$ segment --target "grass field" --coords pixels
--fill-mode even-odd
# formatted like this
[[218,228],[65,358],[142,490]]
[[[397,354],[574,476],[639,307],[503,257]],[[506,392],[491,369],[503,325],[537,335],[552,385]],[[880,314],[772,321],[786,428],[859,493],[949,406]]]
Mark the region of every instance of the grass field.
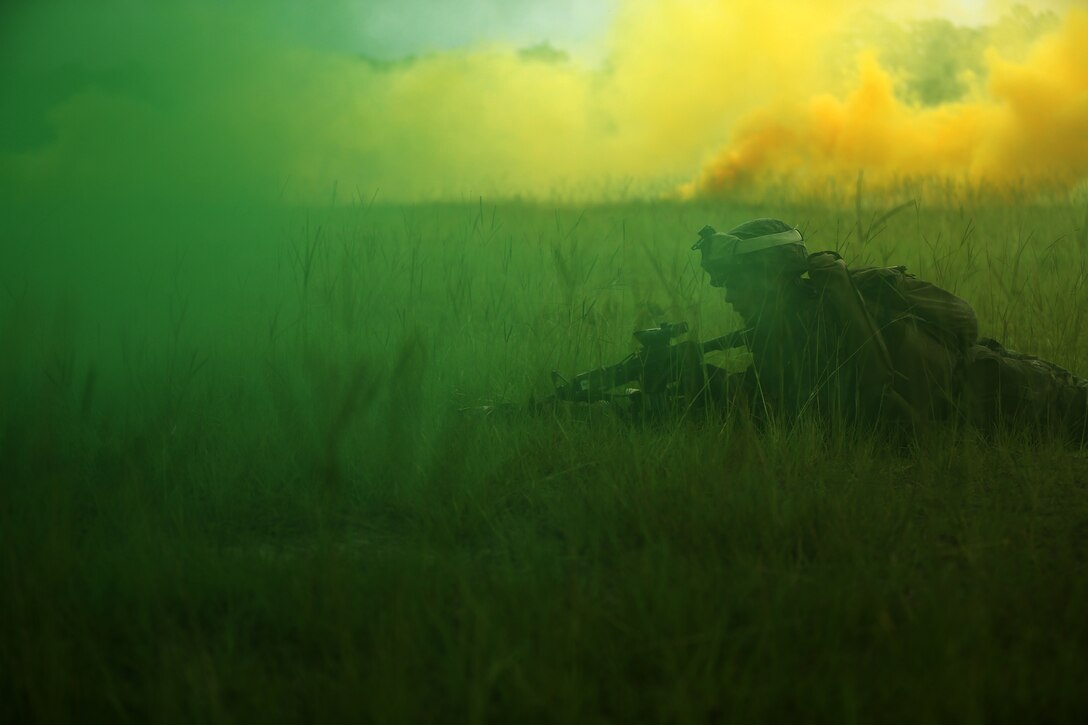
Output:
[[1054,444],[1007,437],[984,444],[968,431],[933,430],[908,451],[887,450],[861,432],[829,438],[810,428],[756,432],[742,421],[677,420],[657,427],[628,427],[608,416],[462,417],[455,408],[545,393],[552,368],[568,374],[620,358],[634,347],[629,332],[661,320],[689,322],[694,339],[723,334],[740,323],[705,279],[689,246],[704,223],[725,229],[755,216],[777,216],[803,229],[811,251],[837,248],[851,264],[899,264],[969,300],[985,334],[1083,373],[1088,372],[1088,221],[1083,200],[1028,206],[971,200],[908,207],[880,222],[885,206],[636,202],[588,207],[483,201],[406,207],[360,203],[279,216],[268,236],[211,231],[175,245],[141,237],[92,283],[63,289],[31,251],[7,270],[0,324],[0,622],[0,718],[7,722],[56,721],[630,721],[750,720],[1070,722],[1088,715],[1088,458]]

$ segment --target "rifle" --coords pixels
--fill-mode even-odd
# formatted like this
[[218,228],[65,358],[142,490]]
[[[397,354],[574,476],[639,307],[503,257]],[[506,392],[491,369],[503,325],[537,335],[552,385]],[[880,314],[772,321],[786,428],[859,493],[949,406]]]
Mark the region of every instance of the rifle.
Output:
[[[700,343],[673,344],[674,339],[688,332],[689,328],[686,322],[673,323],[661,322],[658,327],[634,331],[633,335],[641,347],[617,363],[578,374],[568,381],[557,371],[552,370],[551,377],[554,389],[547,397],[530,400],[530,409],[541,409],[559,402],[589,403],[629,401],[637,405],[650,404],[654,407],[664,399],[683,396],[677,387],[685,355],[693,355],[697,349],[699,356],[708,352],[731,349],[747,345],[751,329],[740,330]],[[473,410],[491,413],[498,407],[518,407],[514,406],[485,406],[472,408],[461,408],[462,412]],[[616,390],[622,386],[636,381],[640,387]]]

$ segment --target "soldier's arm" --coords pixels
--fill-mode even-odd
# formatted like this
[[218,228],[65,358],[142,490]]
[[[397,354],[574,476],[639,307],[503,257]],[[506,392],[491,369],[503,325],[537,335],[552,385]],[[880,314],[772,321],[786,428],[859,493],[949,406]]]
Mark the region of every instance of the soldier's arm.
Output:
[[860,294],[851,282],[845,262],[833,251],[810,256],[809,275],[835,313],[842,328],[841,332],[846,342],[845,352],[857,374],[856,384],[863,415],[880,418],[911,426],[916,422],[916,411],[895,389],[896,372],[884,338],[871,317]]

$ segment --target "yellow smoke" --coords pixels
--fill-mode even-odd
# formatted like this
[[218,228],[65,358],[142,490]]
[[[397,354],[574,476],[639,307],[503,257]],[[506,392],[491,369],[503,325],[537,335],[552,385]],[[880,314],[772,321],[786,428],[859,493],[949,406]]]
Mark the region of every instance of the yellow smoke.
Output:
[[1007,60],[992,48],[986,52],[987,80],[971,100],[926,108],[906,104],[895,97],[893,80],[870,52],[860,56],[858,86],[843,98],[822,94],[804,100],[774,104],[750,112],[735,128],[732,141],[703,170],[697,181],[682,188],[686,195],[745,194],[768,183],[788,185],[810,194],[841,185],[863,172],[866,184],[891,189],[909,179],[928,179],[967,185],[1008,195],[1067,188],[1088,178],[1088,52],[1088,11],[1072,10],[1058,31],[1039,40],[1022,63]]
[[[395,197],[516,194],[599,198],[624,190],[645,194],[758,195],[770,184],[787,184],[801,193],[821,194],[864,173],[869,188],[892,188],[908,179],[928,179],[1028,193],[1041,188],[1066,188],[1088,177],[1088,13],[1073,8],[1054,29],[1031,42],[994,32],[994,43],[977,58],[978,72],[962,71],[965,92],[956,100],[923,107],[897,96],[897,78],[882,64],[880,38],[868,38],[860,53],[847,55],[852,72],[842,72],[842,46],[867,3],[855,0],[800,4],[786,0],[629,0],[623,3],[608,37],[605,68],[528,59],[511,48],[495,47],[433,55],[393,69],[342,68],[345,86],[311,127],[325,129],[328,145],[320,162],[310,146],[298,160],[295,174],[317,188],[321,177],[353,178],[365,167],[366,184]],[[905,7],[885,2],[880,12],[903,23]],[[1005,24],[1003,32],[1011,36],[1018,26]]]
[[[32,147],[0,146],[0,190],[18,200],[44,195],[81,199],[108,193],[123,201],[137,196],[237,198],[247,195],[325,202],[333,187],[386,200],[515,196],[592,200],[627,194],[758,195],[771,183],[785,183],[802,192],[821,193],[864,172],[867,184],[893,186],[904,178],[937,177],[977,185],[1067,188],[1088,178],[1088,11],[1074,9],[1040,24],[1038,14],[1022,10],[1013,22],[999,22],[995,13],[986,16],[988,44],[955,49],[956,83],[912,98],[903,57],[939,81],[938,60],[891,37],[911,19],[980,10],[980,0],[884,0],[874,13],[871,0],[620,0],[614,23],[602,40],[600,61],[588,61],[543,47],[534,52],[498,44],[434,53],[390,65],[306,42],[276,23],[278,16],[256,17],[262,4],[233,10],[222,4],[165,3],[167,9],[143,15],[121,2],[116,22],[141,29],[124,37],[134,44],[114,65],[134,69],[132,84],[95,82],[59,99],[47,110],[48,131]],[[28,63],[55,32],[49,23],[26,20],[8,40],[21,40]],[[876,31],[857,36],[863,17],[878,18]],[[114,44],[112,30],[98,39],[103,54]],[[230,43],[223,43],[223,27],[238,28]]]
[[690,176],[722,141],[744,109],[819,83],[823,70],[802,61],[806,50],[773,30],[778,18],[789,18],[789,27],[805,27],[810,38],[829,37],[857,0],[808,9],[783,0],[758,3],[712,0],[632,1],[623,4],[607,38],[607,59],[601,68],[576,61],[541,62],[500,45],[431,55],[388,69],[341,64],[338,90],[309,108],[320,108],[309,124],[328,145],[307,148],[296,165],[296,178],[309,180],[301,187],[316,186],[320,177],[354,178],[365,167],[366,186],[381,187],[386,195],[414,197],[520,193],[535,196],[601,197],[625,189],[641,194],[669,190]]

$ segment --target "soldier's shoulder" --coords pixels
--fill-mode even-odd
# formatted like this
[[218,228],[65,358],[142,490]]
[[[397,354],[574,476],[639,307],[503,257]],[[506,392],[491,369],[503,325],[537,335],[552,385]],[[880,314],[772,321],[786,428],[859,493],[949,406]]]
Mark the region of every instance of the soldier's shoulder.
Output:
[[855,284],[862,285],[878,283],[889,284],[896,284],[903,280],[916,280],[918,276],[908,271],[907,265],[897,265],[893,266],[867,266],[849,267],[849,273]]

